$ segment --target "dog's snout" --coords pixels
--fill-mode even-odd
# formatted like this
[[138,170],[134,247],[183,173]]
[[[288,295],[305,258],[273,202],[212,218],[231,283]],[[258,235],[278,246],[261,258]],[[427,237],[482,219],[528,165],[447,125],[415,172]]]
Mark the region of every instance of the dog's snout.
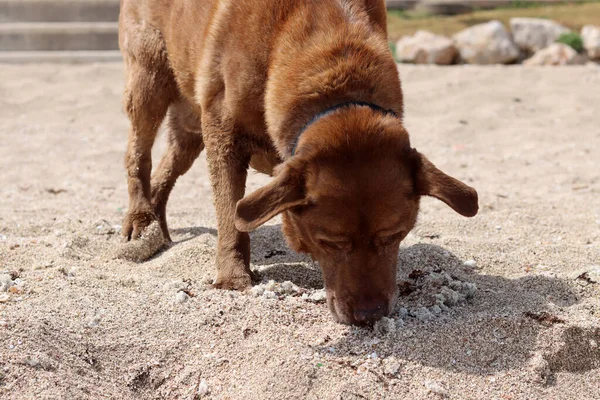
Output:
[[357,324],[368,324],[373,323],[377,321],[387,314],[387,308],[383,303],[374,307],[366,308],[359,308],[354,310],[353,315],[354,319]]

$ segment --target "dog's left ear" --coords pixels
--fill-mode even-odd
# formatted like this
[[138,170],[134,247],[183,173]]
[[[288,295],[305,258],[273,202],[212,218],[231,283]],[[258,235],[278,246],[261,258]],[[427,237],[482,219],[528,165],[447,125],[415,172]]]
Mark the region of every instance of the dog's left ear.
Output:
[[431,196],[441,200],[461,215],[468,217],[476,216],[478,209],[478,195],[475,189],[452,177],[446,174],[440,170],[424,156],[412,148],[411,153],[411,157],[414,170],[415,187],[417,194]]

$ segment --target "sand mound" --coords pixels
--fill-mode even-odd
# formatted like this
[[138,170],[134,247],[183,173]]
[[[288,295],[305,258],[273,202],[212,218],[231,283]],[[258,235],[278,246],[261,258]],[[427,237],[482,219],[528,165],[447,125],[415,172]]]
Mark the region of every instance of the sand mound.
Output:
[[162,233],[159,223],[155,221],[146,228],[139,239],[133,240],[126,243],[122,244],[115,249],[115,257],[129,261],[140,262],[146,261],[153,256],[164,247],[165,247],[167,243]]

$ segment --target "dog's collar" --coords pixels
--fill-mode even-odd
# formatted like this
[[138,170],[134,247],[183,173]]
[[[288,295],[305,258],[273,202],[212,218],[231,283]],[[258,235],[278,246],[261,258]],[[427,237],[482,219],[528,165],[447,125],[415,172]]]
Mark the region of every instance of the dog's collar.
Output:
[[368,107],[374,111],[395,116],[398,116],[393,110],[389,109],[385,109],[375,104],[366,102],[355,101],[338,104],[322,111],[317,114],[306,123],[296,136],[292,146],[291,155],[294,156],[301,136],[310,126],[322,118],[333,113],[339,109],[348,107],[353,106],[363,106]]

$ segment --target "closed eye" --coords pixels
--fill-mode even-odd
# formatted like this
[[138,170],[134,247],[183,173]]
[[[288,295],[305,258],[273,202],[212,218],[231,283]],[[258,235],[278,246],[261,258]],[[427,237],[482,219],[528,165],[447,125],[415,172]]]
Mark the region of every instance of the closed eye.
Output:
[[328,250],[335,251],[350,252],[352,248],[352,243],[348,240],[338,240],[334,241],[325,239],[319,239],[318,242],[320,246]]
[[406,232],[404,231],[400,231],[394,234],[381,237],[375,239],[375,245],[378,247],[388,246],[393,244],[401,240],[406,236]]

